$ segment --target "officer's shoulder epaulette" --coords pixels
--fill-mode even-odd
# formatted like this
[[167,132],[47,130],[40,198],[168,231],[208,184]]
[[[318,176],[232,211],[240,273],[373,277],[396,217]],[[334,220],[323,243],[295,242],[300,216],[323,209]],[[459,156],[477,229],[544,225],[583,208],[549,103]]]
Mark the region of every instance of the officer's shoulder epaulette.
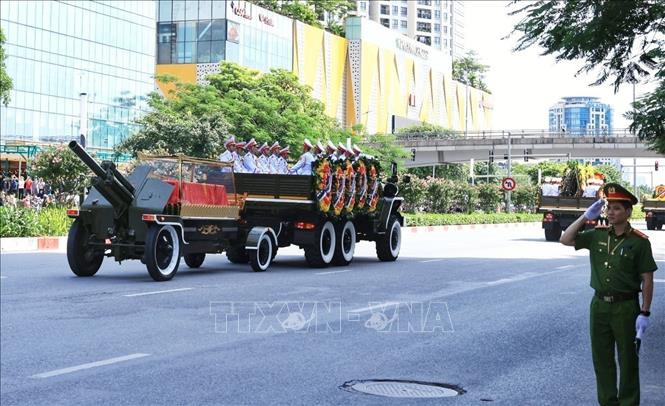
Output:
[[646,239],[650,238],[647,235],[640,231],[635,229],[631,229],[632,233],[634,233],[636,236]]

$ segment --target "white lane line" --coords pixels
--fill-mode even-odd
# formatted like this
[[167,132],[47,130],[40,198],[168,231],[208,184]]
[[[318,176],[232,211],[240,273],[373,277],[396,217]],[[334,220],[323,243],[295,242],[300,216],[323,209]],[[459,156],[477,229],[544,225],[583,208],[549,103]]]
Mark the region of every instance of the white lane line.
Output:
[[178,288],[180,289],[175,289],[159,291],[147,292],[132,294],[123,295],[123,296],[128,297],[133,297],[151,295],[157,294],[168,293],[184,291],[192,290],[194,288]]
[[423,263],[434,262],[442,261],[445,259],[432,259],[430,260],[426,260],[420,261],[418,262]]
[[0,279],[7,279],[7,277],[5,276],[0,276]]
[[654,282],[659,283],[665,283],[665,279],[654,279]]
[[315,274],[317,275],[324,275],[333,274],[349,272],[352,270],[350,269],[346,270],[334,271],[321,272]]
[[32,376],[31,378],[47,378],[60,375],[76,372],[82,370],[113,364],[139,358],[145,357],[151,354],[136,353],[125,356],[113,358],[105,360],[93,362],[71,367],[65,368],[43,373],[37,374]]
[[574,268],[577,266],[574,265],[563,265],[565,266],[560,266],[554,269],[561,270],[562,270]]
[[399,302],[384,302],[386,303],[382,303],[362,308],[352,310],[348,311],[354,313],[359,312],[364,312],[379,308],[382,308],[390,306],[398,305],[401,303]]

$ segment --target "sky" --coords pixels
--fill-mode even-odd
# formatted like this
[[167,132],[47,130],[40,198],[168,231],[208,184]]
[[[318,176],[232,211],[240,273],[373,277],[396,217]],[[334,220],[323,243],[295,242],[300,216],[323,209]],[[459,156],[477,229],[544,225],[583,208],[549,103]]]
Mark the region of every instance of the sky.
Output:
[[[516,8],[507,1],[465,1],[465,49],[476,51],[481,62],[490,66],[485,78],[494,100],[493,125],[494,130],[515,129],[546,129],[548,125],[548,109],[564,96],[595,96],[614,107],[614,129],[628,128],[629,122],[622,116],[630,107],[633,97],[633,86],[629,84],[622,85],[615,94],[613,84],[607,83],[597,86],[590,86],[596,79],[597,75],[594,71],[576,76],[576,72],[584,65],[582,61],[572,61],[556,62],[554,56],[541,56],[543,48],[533,47],[524,51],[513,52],[518,36],[514,35],[507,39],[501,39],[510,34],[515,23],[519,20],[517,16],[509,16],[508,12]],[[651,184],[650,173],[650,168],[637,168],[639,184]],[[659,172],[654,172],[654,184],[665,183],[665,158],[661,158]],[[635,85],[636,98],[654,88],[654,83]],[[653,159],[638,159],[638,165],[655,164]],[[626,168],[625,175],[632,183],[632,176]],[[633,164],[631,160],[621,160],[624,165]]]

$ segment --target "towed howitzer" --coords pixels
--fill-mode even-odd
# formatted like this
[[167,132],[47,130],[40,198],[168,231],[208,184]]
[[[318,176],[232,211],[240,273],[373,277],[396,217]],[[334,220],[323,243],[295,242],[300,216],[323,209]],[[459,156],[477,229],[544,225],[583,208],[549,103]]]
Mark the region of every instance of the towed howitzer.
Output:
[[127,210],[134,199],[135,188],[131,184],[117,169],[114,163],[110,161],[102,161],[101,165],[96,162],[76,141],[70,141],[69,147],[92,171],[97,176],[92,179],[92,184],[103,197],[113,206],[116,219],[120,218]]

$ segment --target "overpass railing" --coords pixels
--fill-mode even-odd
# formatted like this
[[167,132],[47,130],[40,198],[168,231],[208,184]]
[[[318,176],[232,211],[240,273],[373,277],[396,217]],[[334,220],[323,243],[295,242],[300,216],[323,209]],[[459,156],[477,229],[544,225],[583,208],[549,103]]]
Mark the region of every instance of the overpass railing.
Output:
[[514,138],[548,138],[603,137],[613,138],[622,137],[634,137],[635,135],[627,128],[622,129],[614,129],[610,132],[606,131],[597,131],[581,133],[579,132],[554,131],[542,129],[493,130],[472,132],[456,131],[442,133],[430,132],[417,133],[400,135],[396,134],[397,141],[437,140],[476,139],[504,139],[509,137]]

